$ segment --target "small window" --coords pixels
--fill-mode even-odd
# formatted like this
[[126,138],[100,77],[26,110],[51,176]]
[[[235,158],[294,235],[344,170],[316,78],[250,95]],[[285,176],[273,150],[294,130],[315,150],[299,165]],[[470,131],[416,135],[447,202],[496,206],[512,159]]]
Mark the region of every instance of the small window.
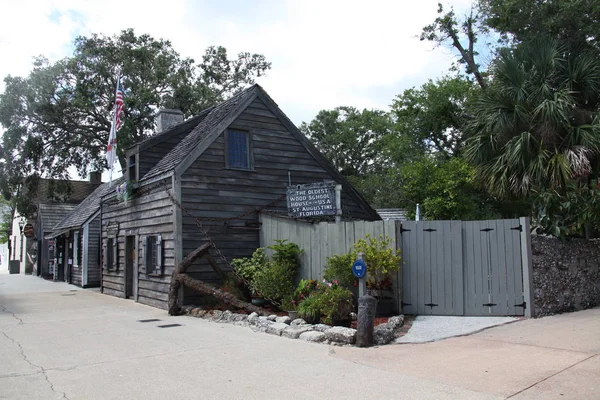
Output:
[[250,140],[250,136],[248,132],[232,130],[226,130],[226,146],[227,166],[228,168],[251,169]]
[[129,157],[128,170],[128,176],[130,181],[137,181],[136,164],[136,156],[135,154]]
[[80,235],[79,232],[74,232],[74,237],[73,241],[74,247],[73,251],[74,259],[74,267],[77,267],[82,264],[80,264],[80,259],[79,255],[80,251],[80,246],[79,239]]
[[146,271],[147,275],[153,275],[158,276],[162,275],[162,239],[160,235],[156,235],[154,236],[147,236],[144,244],[145,248],[144,252],[144,256]]
[[117,243],[116,238],[109,238],[106,245],[104,259],[105,257],[105,265],[108,270],[118,269],[117,258]]

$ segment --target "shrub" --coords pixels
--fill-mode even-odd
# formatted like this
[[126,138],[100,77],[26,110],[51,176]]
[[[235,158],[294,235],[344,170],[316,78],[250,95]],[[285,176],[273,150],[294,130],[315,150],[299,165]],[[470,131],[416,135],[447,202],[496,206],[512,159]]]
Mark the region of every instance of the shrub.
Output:
[[284,298],[292,294],[294,290],[294,281],[296,273],[296,267],[288,261],[268,261],[266,268],[258,270],[254,277],[252,285],[255,292],[274,302],[278,303]]
[[351,267],[356,258],[356,252],[352,251],[348,253],[340,255],[334,255],[327,258],[327,263],[323,275],[324,279],[331,282],[336,281],[341,285],[347,288],[349,288],[353,286],[356,280],[356,278],[353,273]]
[[257,272],[266,268],[268,261],[264,248],[258,248],[250,258],[238,258],[232,260],[232,265],[235,269],[238,275],[243,279],[251,290],[254,285],[254,279]]
[[298,312],[298,316],[309,322],[315,323],[319,321],[329,324],[331,324],[337,321],[347,320],[353,307],[353,296],[352,292],[339,286],[338,284],[324,280],[320,282],[313,280],[302,280],[299,285],[294,294],[294,298],[299,298]]
[[319,323],[321,316],[321,312],[320,297],[316,295],[312,295],[301,301],[298,307],[297,313],[298,317],[303,319],[310,323]]
[[366,235],[366,238],[358,240],[353,246],[353,250],[357,253],[361,252],[365,254],[367,265],[367,286],[371,289],[390,289],[392,280],[390,274],[394,272],[398,271],[400,264],[402,260],[400,256],[400,250],[393,251],[389,246],[393,240],[387,236],[380,235],[379,238]]

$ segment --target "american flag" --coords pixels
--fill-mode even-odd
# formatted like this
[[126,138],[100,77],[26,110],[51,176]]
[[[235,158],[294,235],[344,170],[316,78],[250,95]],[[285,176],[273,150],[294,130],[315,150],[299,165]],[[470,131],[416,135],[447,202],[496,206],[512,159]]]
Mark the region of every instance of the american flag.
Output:
[[112,121],[108,144],[106,154],[107,163],[110,170],[110,180],[112,183],[112,172],[113,166],[117,158],[116,154],[117,146],[117,132],[120,128],[122,123],[121,116],[124,105],[124,95],[119,76],[117,80],[117,85],[115,97],[114,113]]

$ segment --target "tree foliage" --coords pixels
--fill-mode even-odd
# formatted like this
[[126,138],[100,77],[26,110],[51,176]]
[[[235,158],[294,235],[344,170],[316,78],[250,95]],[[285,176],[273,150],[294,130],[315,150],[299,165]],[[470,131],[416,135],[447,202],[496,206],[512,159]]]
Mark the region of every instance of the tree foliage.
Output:
[[392,123],[388,114],[382,111],[365,109],[361,111],[353,107],[338,107],[332,110],[321,110],[310,123],[302,123],[300,129],[333,164],[344,176],[363,176],[381,167],[386,161],[386,155],[384,151],[384,140],[391,133]]
[[600,3],[595,0],[548,0],[544,1],[526,0],[479,0],[479,9],[484,22],[489,27],[501,33],[505,39],[515,41],[519,43],[533,40],[540,35],[547,36],[566,44],[572,48],[590,45],[600,50]]
[[533,189],[551,188],[564,193],[570,180],[577,178],[585,179],[597,175],[598,167],[597,161],[600,150],[600,60],[595,53],[577,51],[560,45],[552,39],[539,39],[532,42],[521,44],[514,50],[506,49],[502,51],[493,69],[494,79],[488,90],[481,94],[472,109],[473,118],[469,128],[472,135],[468,142],[466,154],[477,166],[480,178],[492,193],[501,196],[511,193],[526,195]]
[[5,152],[24,154],[29,168],[38,173],[53,176],[65,176],[69,166],[75,166],[83,177],[90,169],[101,170],[105,167],[103,155],[108,140],[117,74],[121,73],[125,94],[123,124],[118,136],[118,156],[123,166],[125,148],[149,136],[153,130],[155,113],[159,107],[180,108],[187,117],[221,100],[240,90],[270,68],[270,64],[260,54],[240,53],[236,59],[229,59],[225,47],[209,47],[198,65],[193,59],[181,57],[167,40],[155,39],[149,35],[138,35],[131,28],[114,37],[99,35],[76,38],[73,56],[54,63],[41,59],[36,60],[35,68],[27,78],[5,77],[6,88],[0,99],[0,121],[6,130],[3,146]]

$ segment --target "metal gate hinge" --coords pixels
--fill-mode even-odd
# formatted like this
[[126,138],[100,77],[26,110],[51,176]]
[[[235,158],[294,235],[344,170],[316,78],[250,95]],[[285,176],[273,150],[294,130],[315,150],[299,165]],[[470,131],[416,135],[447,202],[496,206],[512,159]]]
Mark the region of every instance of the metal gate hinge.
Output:
[[428,228],[427,229],[423,229],[423,231],[428,232],[438,231],[436,230],[438,229]]
[[527,307],[525,300],[523,303],[519,304],[515,304],[514,307],[522,307],[524,309],[528,308]]
[[498,304],[494,303],[486,303],[482,305],[488,307],[496,306]]
[[401,300],[401,305],[402,307],[406,306],[410,306],[413,304],[411,303],[406,303],[402,301]]
[[401,235],[403,232],[410,231],[412,230],[408,229],[405,229],[405,228],[401,226],[400,231]]
[[517,230],[521,232],[522,232],[522,225],[519,225],[519,226],[511,228],[509,229],[512,230]]
[[494,230],[493,228],[483,228],[485,229],[481,229],[480,231],[484,232],[488,232]]
[[438,306],[438,304],[430,303],[424,305],[427,306],[431,308]]

